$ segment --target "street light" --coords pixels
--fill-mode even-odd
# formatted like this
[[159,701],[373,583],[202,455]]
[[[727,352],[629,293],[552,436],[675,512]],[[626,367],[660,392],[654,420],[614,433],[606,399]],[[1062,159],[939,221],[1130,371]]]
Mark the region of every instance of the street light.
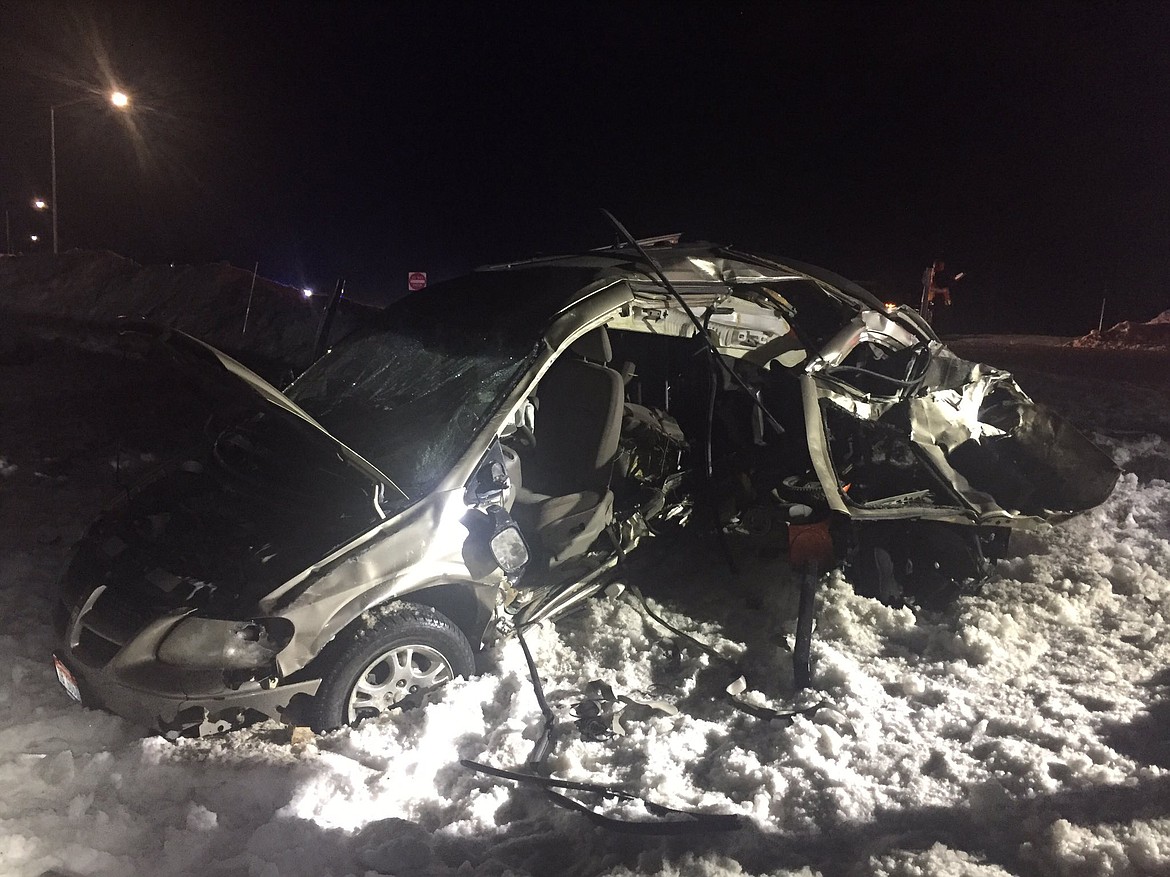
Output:
[[[50,106],[51,136],[51,199],[53,250],[54,255],[58,253],[57,181],[56,160],[55,113],[56,109],[84,102],[90,98],[81,98],[76,100]],[[111,105],[122,111],[129,107],[130,99],[123,91],[115,90],[108,95],[108,99]]]
[[[10,256],[14,254],[13,245],[11,215],[11,208],[17,203],[6,196],[2,198],[5,222],[5,243],[4,254]],[[48,208],[48,203],[42,198],[35,196],[30,201],[31,206],[38,211],[43,211]],[[31,238],[36,241],[36,237]]]

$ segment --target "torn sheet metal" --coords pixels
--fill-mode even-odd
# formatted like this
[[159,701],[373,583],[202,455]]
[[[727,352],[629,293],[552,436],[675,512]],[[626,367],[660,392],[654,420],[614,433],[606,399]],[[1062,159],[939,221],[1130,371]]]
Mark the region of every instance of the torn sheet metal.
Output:
[[[918,517],[962,523],[1022,526],[1061,519],[1101,504],[1111,492],[1119,473],[1111,459],[1055,413],[1033,402],[1007,372],[962,360],[938,345],[918,387],[884,399],[844,392],[839,382],[815,373],[804,378],[805,414],[813,462],[832,508],[854,517]],[[924,483],[916,489],[905,490],[914,471]],[[897,485],[896,489],[873,488],[875,481]],[[834,422],[833,410],[849,415]],[[848,432],[867,437],[862,443]]]

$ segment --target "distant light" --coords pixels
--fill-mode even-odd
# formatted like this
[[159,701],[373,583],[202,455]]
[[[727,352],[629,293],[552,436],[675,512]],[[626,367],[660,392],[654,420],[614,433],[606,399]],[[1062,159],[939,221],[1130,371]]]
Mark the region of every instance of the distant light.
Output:
[[35,209],[40,210],[44,210],[47,206],[47,202],[41,198],[37,197],[39,198],[34,198],[32,203]]
[[110,94],[110,103],[117,108],[124,108],[128,106],[129,102],[129,97],[124,93],[120,91],[115,91]]
[[39,240],[39,236],[35,234],[31,234],[29,239],[33,242],[37,242]]
[[304,288],[302,291],[305,298],[310,298],[313,294],[313,290],[310,288]]
[[897,309],[898,305],[894,302],[887,301],[884,304],[885,309],[890,312],[891,312]]

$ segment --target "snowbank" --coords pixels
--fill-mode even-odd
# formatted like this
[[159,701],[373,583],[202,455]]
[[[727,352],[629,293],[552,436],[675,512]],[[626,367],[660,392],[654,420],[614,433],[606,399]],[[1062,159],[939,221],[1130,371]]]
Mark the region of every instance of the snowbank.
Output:
[[1166,310],[1146,323],[1124,321],[1102,332],[1093,329],[1086,335],[1070,342],[1071,346],[1081,347],[1121,349],[1170,350],[1170,310]]
[[[60,332],[111,322],[122,316],[139,317],[183,330],[227,352],[270,377],[302,370],[309,362],[326,297],[305,298],[302,291],[262,278],[227,263],[144,267],[110,252],[72,251],[61,255],[38,254],[0,259],[0,310],[35,319],[35,328]],[[369,309],[345,301],[333,324],[332,338],[344,337]]]

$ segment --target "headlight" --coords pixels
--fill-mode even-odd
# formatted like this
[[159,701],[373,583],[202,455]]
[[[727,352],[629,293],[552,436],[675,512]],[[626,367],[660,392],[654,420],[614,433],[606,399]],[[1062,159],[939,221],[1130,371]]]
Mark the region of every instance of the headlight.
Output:
[[244,621],[227,620],[190,616],[178,623],[159,645],[157,656],[162,663],[200,669],[250,669],[266,666],[291,640],[294,629],[292,623],[282,618],[263,618]]

